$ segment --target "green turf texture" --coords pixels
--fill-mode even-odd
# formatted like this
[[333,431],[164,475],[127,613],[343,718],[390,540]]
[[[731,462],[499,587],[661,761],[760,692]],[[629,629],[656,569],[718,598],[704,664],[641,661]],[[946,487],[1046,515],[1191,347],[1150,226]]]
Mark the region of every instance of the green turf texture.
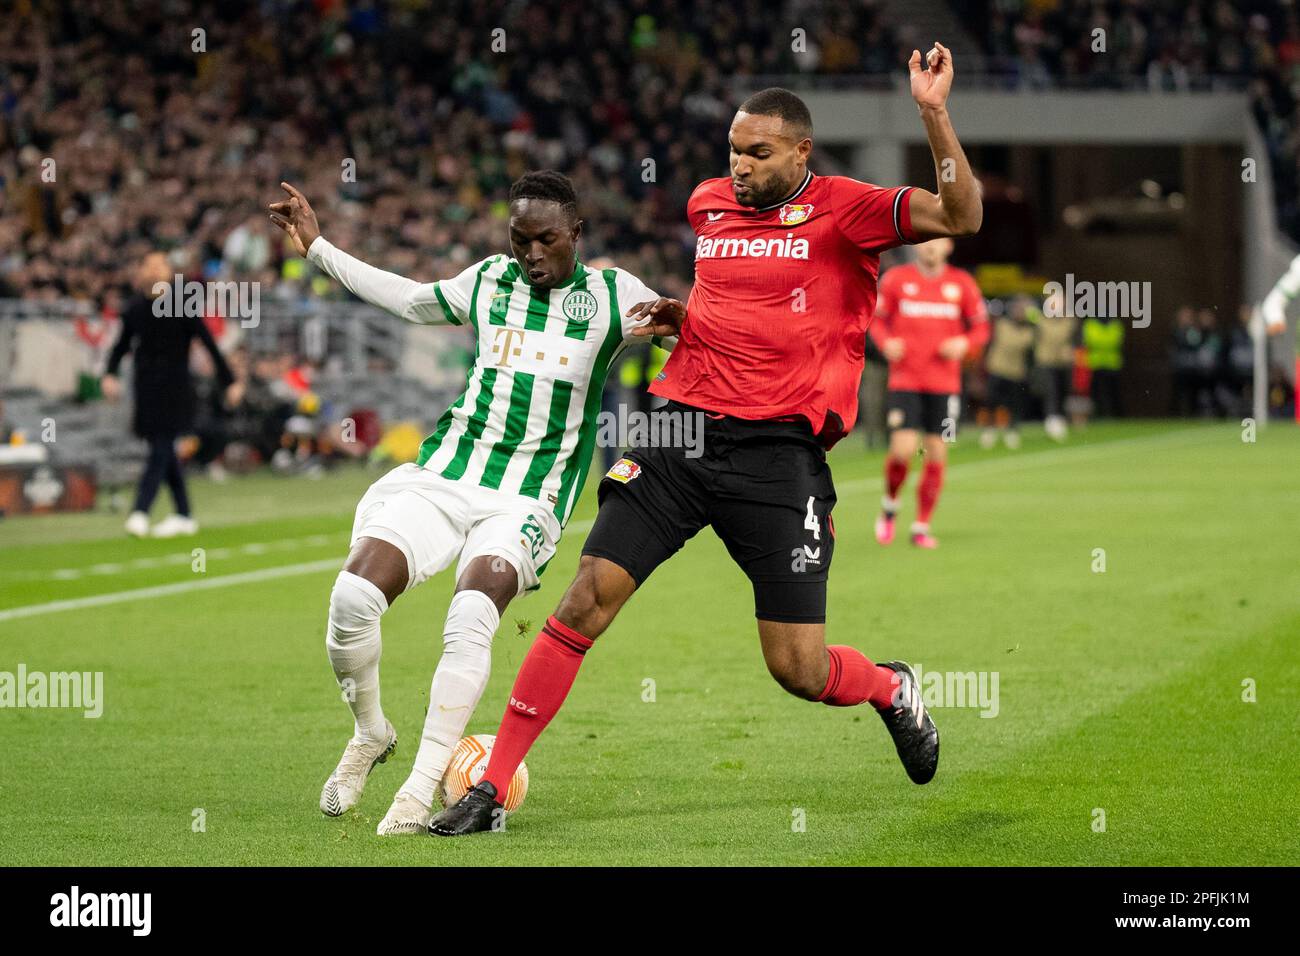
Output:
[[[352,728],[323,651],[323,633],[333,568],[257,582],[0,621],[0,669],[104,671],[106,707],[97,721],[68,710],[0,709],[0,863],[102,865],[351,864],[374,865],[557,864],[1224,865],[1300,863],[1295,817],[1300,745],[1300,429],[1276,423],[1247,444],[1236,425],[1155,423],[1096,425],[1059,448],[1032,431],[1019,452],[979,450],[971,430],[958,442],[935,524],[938,552],[875,545],[870,528],[880,495],[880,457],[851,436],[831,455],[839,492],[827,640],[857,646],[874,659],[906,658],[930,671],[997,671],[1001,706],[993,719],[973,708],[935,707],[943,749],[937,779],[922,788],[907,781],[882,725],[870,708],[831,708],[790,698],[768,677],[758,648],[749,585],[708,529],[655,574],[589,655],[565,707],[528,757],[532,790],[505,832],[462,839],[378,838],[373,830],[408,771],[418,740],[452,580],[446,575],[403,597],[384,619],[383,706],[400,734],[397,756],[375,770],[359,808],[337,821],[320,816],[317,797]],[[264,476],[192,487],[203,530],[194,540],[128,541],[115,514],[73,515],[0,521],[0,610],[344,556],[354,501],[378,474],[350,468],[317,481]],[[539,593],[510,607],[496,639],[493,676],[469,731],[493,733],[526,648],[571,576],[594,508],[593,479]],[[900,532],[912,516],[917,468],[906,486]],[[211,552],[204,576],[190,569],[193,547]],[[1243,680],[1255,681],[1257,702],[1242,701]],[[1105,549],[1106,572],[1093,572],[1096,548]],[[206,832],[193,832],[194,809],[204,810]]]

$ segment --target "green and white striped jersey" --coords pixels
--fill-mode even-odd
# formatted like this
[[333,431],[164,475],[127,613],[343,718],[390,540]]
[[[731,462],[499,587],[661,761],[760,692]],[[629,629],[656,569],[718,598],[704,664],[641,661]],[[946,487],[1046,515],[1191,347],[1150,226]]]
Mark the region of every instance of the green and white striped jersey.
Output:
[[446,478],[534,498],[548,505],[563,526],[581,493],[595,445],[603,384],[613,359],[630,340],[634,322],[623,315],[630,306],[657,298],[657,294],[634,276],[616,267],[593,272],[579,262],[571,278],[551,290],[531,287],[513,257],[498,254],[472,266],[452,278],[423,285],[368,266],[318,238],[307,257],[363,299],[415,323],[469,325],[476,335],[476,356],[463,393],[439,419],[433,432],[422,444],[416,463]]

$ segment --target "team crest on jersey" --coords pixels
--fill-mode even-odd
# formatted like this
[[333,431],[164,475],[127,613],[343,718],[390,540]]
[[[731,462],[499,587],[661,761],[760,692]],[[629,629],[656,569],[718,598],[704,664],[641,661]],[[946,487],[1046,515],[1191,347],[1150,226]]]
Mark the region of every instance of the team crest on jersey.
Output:
[[815,206],[811,204],[793,204],[787,203],[778,211],[781,224],[787,226],[797,225],[806,221],[811,215]]
[[906,296],[915,296],[919,290],[919,286],[915,283],[908,282],[903,284],[903,291]]
[[956,301],[960,299],[961,295],[961,291],[960,286],[956,283],[948,282],[942,284],[941,291],[944,297],[949,300]]
[[641,471],[641,466],[628,458],[620,458],[607,473],[606,477],[625,484],[638,476]]
[[593,294],[585,290],[572,290],[565,297],[562,304],[562,311],[567,318],[576,322],[588,322],[594,317],[597,311],[597,301]]

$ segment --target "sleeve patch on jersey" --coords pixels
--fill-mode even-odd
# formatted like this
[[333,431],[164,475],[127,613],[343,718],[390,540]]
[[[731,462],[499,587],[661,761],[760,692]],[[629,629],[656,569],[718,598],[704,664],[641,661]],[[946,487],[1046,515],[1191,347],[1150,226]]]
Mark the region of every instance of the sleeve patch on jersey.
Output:
[[641,471],[641,465],[627,458],[622,458],[611,467],[605,477],[625,484],[638,476]]

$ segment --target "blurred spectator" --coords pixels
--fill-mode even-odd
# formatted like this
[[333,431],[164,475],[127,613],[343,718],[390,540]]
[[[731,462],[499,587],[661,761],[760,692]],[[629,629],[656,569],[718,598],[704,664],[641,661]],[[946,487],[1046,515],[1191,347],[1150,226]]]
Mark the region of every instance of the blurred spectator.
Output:
[[1198,354],[1202,334],[1195,320],[1195,310],[1190,306],[1183,305],[1177,310],[1171,344],[1169,358],[1173,379],[1172,397],[1173,413],[1184,418],[1193,415],[1197,408],[1197,397],[1199,377]]
[[1093,416],[1097,418],[1121,417],[1123,413],[1119,385],[1119,379],[1123,364],[1124,325],[1119,319],[1112,317],[1090,317],[1083,320],[1081,328],[1081,339],[1089,372]]
[[1199,415],[1210,417],[1220,414],[1219,387],[1223,368],[1224,352],[1224,341],[1217,328],[1217,319],[1213,310],[1203,307],[1198,311],[1197,322],[1200,338],[1195,355],[1196,381],[1196,407]]
[[[132,511],[125,526],[128,533],[141,538],[149,533],[160,538],[195,533],[199,528],[192,517],[185,481],[175,446],[179,436],[190,433],[196,402],[189,364],[192,341],[199,340],[211,357],[216,375],[230,402],[238,402],[240,389],[203,320],[179,314],[179,303],[162,315],[155,314],[155,300],[144,293],[159,283],[169,283],[172,269],[162,253],[150,253],[139,263],[135,279],[139,292],[123,310],[121,332],[111,354],[101,383],[104,395],[113,400],[121,393],[118,371],[126,355],[133,355],[133,432],[148,443],[148,455]],[[151,529],[147,516],[163,480],[169,485],[176,511]]]
[[1039,320],[1034,353],[1035,374],[1039,381],[1043,398],[1046,434],[1054,440],[1063,441],[1068,435],[1065,404],[1070,394],[1074,359],[1074,351],[1078,338],[1078,322],[1074,316],[1066,314],[1063,294],[1050,299]]
[[1239,309],[1238,319],[1229,334],[1225,349],[1222,388],[1225,413],[1236,418],[1251,414],[1253,402],[1252,388],[1254,376],[1254,341],[1251,331],[1252,310],[1249,305],[1244,305]]
[[987,407],[981,410],[981,448],[993,448],[1000,435],[1008,448],[1017,449],[1020,444],[1018,425],[1023,412],[1029,372],[1030,355],[1035,343],[1040,311],[1026,295],[1013,298],[1006,313],[995,320],[991,340],[986,353],[987,385]]

